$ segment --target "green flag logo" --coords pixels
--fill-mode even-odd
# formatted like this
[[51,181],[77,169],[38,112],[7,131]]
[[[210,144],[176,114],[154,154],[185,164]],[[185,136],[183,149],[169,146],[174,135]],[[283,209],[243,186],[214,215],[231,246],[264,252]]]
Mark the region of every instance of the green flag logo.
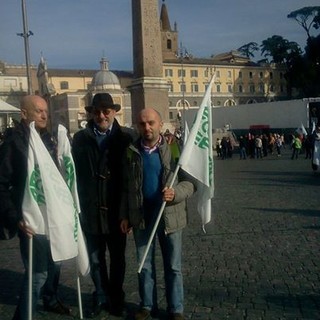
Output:
[[[73,163],[71,159],[71,157],[65,155],[64,154],[63,159],[65,170],[65,180],[68,187],[71,192],[72,193],[75,180],[75,171]],[[74,206],[74,238],[77,243],[78,240],[78,216],[75,204],[73,204]]]
[[65,177],[66,183],[70,191],[71,190],[72,190],[74,184],[75,178],[75,172],[73,164],[71,158],[67,156],[63,156],[63,160],[66,172],[65,173]]
[[[210,144],[209,143],[210,136],[208,135],[212,134],[209,131],[209,108],[210,107],[206,106],[203,111],[203,112],[200,125],[196,135],[195,141],[195,145],[204,150],[209,148]],[[210,186],[212,186],[213,180],[213,160],[211,156],[210,155],[210,151],[209,149],[208,156],[208,162],[209,178],[209,182]]]
[[32,195],[32,196],[39,206],[40,205],[45,205],[46,203],[45,198],[44,191],[41,178],[39,166],[38,164],[35,164],[34,169],[31,174],[30,177],[29,184],[29,188]]

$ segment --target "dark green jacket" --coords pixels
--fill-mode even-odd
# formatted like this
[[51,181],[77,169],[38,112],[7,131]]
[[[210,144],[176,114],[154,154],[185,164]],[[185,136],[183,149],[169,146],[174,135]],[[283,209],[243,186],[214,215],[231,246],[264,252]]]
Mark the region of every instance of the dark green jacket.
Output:
[[[140,154],[141,143],[140,138],[136,143],[131,145],[127,150],[126,156],[124,162],[124,186],[121,205],[120,215],[122,219],[128,219],[131,226],[143,229],[145,228],[145,220],[143,206],[142,182],[145,177],[143,177],[143,167],[142,158]],[[185,227],[187,223],[186,200],[194,193],[194,185],[191,179],[184,171],[180,169],[177,178],[174,183],[173,187],[175,191],[175,197],[173,201],[166,204],[163,215],[165,225],[165,229],[168,234]],[[159,145],[160,158],[163,166],[162,187],[169,186],[171,180],[176,167],[176,162],[171,153],[171,149],[163,137],[160,147]]]

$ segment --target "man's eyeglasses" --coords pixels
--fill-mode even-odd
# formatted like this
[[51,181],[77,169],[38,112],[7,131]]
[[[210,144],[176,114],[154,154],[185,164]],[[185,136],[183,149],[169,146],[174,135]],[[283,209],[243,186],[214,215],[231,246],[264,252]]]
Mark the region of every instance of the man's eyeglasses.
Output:
[[95,109],[93,110],[93,114],[96,116],[100,116],[101,112],[104,116],[108,116],[112,111],[112,109],[108,109],[110,108],[106,109]]

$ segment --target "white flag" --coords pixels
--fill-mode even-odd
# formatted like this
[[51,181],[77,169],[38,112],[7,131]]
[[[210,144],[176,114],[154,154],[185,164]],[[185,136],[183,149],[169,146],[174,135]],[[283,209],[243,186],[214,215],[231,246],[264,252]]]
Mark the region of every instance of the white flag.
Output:
[[52,257],[54,261],[58,261],[70,259],[78,256],[78,242],[82,235],[79,225],[78,213],[71,193],[67,185],[42,141],[32,121],[30,125],[30,134],[28,156],[28,172],[22,208],[24,220],[38,234],[47,235],[50,242]]
[[213,161],[212,138],[211,98],[211,89],[215,76],[213,76],[207,89],[197,114],[196,119],[192,127],[182,153],[180,157],[178,165],[192,176],[197,179],[197,188],[198,210],[201,217],[203,228],[206,223],[211,221],[211,199],[214,195],[214,185],[213,176],[214,172]]
[[[76,209],[78,214],[80,213],[80,206],[78,194],[77,189],[77,182],[76,175],[75,166],[71,151],[71,147],[67,133],[67,129],[63,125],[59,124],[58,129],[58,158],[60,170],[63,177],[72,195],[74,203]],[[85,242],[82,231],[79,219],[78,220],[78,250],[79,250],[77,259],[78,269],[83,276],[89,274],[90,268],[88,255]]]
[[316,128],[315,121],[312,121],[311,135],[312,134],[313,134]]
[[297,128],[296,131],[298,134],[307,135],[307,132],[302,122],[300,126],[300,127]]

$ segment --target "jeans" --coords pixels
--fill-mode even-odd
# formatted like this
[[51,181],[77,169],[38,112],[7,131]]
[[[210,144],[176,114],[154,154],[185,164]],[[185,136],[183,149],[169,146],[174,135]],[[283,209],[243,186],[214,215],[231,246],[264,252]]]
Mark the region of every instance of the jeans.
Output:
[[[182,230],[177,231],[169,234],[165,234],[164,226],[160,222],[157,233],[163,260],[165,285],[167,305],[168,312],[173,313],[183,313],[183,301],[184,297],[183,286],[183,279],[181,269]],[[155,310],[158,308],[157,301],[155,257],[156,237],[155,235],[149,250],[143,267],[140,274],[138,274],[139,290],[141,301],[141,307],[150,310]],[[146,246],[148,242],[152,226],[151,224],[146,230],[134,229],[134,237],[136,246],[138,263],[140,263],[144,254]]]
[[298,159],[299,153],[300,153],[300,149],[293,147],[293,151],[292,154],[291,159]]
[[[52,261],[50,244],[45,235],[35,235],[33,238],[33,262],[32,285],[32,314],[35,314],[37,304],[42,292],[43,294],[44,303],[53,304],[57,302],[57,290],[59,279],[61,263],[56,263]],[[13,319],[16,320],[28,320],[28,304],[29,290],[28,292],[29,284],[28,278],[29,268],[29,239],[25,234],[19,233],[20,243],[20,251],[25,270],[22,286],[18,303]]]
[[241,147],[239,151],[240,151],[240,159],[246,159],[247,158],[246,149],[245,147]]

